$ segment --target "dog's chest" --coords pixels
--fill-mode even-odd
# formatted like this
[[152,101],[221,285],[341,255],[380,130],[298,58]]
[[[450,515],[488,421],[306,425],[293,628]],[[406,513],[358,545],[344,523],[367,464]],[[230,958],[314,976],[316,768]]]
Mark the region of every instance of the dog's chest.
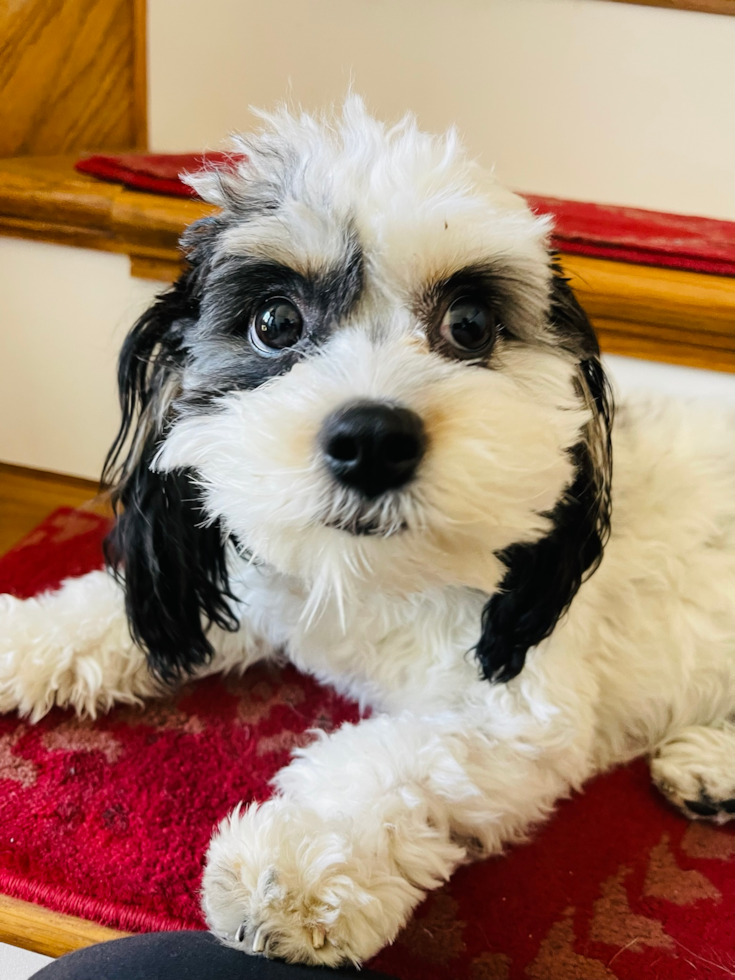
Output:
[[477,668],[471,652],[479,637],[481,613],[486,597],[472,589],[445,589],[402,597],[372,593],[343,602],[342,610],[335,599],[323,603],[316,612],[309,611],[307,594],[299,582],[262,567],[243,568],[237,575],[237,593],[249,624],[274,647],[283,649],[291,663],[365,705],[387,710],[447,708],[467,695],[467,685],[477,681]]

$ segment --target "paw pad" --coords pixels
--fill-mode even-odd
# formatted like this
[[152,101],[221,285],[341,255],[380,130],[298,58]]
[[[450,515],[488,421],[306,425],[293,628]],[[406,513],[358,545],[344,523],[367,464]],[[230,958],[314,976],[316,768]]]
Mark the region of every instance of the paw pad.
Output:
[[691,800],[684,800],[685,806],[693,813],[700,816],[715,816],[718,812],[719,808],[708,803]]
[[698,816],[703,817],[714,818],[721,814],[735,814],[735,798],[728,799],[720,801],[714,799],[706,793],[702,792],[697,800],[684,799],[683,804],[690,812]]

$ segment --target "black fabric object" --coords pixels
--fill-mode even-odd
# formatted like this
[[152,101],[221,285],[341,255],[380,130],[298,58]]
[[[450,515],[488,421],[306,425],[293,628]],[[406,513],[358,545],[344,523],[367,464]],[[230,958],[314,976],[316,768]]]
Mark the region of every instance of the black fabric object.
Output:
[[95,945],[67,954],[34,974],[31,980],[325,980],[330,977],[336,980],[347,980],[358,977],[362,980],[391,980],[387,976],[367,970],[335,969],[294,965],[247,954],[221,945],[211,933],[199,931],[174,931],[138,935]]

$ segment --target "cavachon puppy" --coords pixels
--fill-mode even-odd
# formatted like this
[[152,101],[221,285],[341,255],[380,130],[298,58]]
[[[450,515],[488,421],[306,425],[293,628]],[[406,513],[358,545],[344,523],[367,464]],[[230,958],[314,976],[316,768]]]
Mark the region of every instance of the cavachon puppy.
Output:
[[549,225],[466,156],[453,133],[438,138],[420,133],[410,117],[391,129],[371,118],[355,97],[334,118],[270,114],[261,133],[236,139],[231,167],[191,174],[186,180],[221,211],[186,231],[187,272],[140,319],[125,342],[118,370],[124,421],[107,463],[119,516],[108,543],[108,572],[93,572],[33,600],[0,600],[0,708],[38,719],[56,703],[92,715],[115,704],[153,697],[180,679],[245,669],[258,660],[281,657],[372,710],[369,718],[318,738],[279,773],[272,800],[236,810],[218,828],[207,855],[202,904],[213,932],[245,952],[319,964],[360,963],[393,939],[421,899],[462,865],[522,839],[564,797],[603,769],[646,753],[656,785],[687,817],[723,822],[735,813],[735,419],[723,411],[659,402],[621,405],[615,418],[594,332],[549,251]]

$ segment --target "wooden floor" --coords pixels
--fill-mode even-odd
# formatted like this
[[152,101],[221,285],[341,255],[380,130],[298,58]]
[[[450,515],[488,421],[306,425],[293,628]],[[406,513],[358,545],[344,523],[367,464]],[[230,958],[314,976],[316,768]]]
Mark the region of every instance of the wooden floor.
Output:
[[[0,463],[0,554],[5,552],[57,507],[72,506],[104,513],[110,512],[105,497],[99,495],[97,483],[72,477],[33,470]],[[92,943],[119,937],[123,934],[74,917],[51,912],[39,906],[0,895],[0,941],[54,957]]]
[[109,509],[105,500],[99,496],[97,483],[73,477],[34,470],[0,463],[0,554],[4,553],[56,508],[63,506],[80,507],[106,513]]
[[75,917],[50,911],[40,906],[0,895],[0,942],[37,952],[54,958],[83,947],[129,935]]

